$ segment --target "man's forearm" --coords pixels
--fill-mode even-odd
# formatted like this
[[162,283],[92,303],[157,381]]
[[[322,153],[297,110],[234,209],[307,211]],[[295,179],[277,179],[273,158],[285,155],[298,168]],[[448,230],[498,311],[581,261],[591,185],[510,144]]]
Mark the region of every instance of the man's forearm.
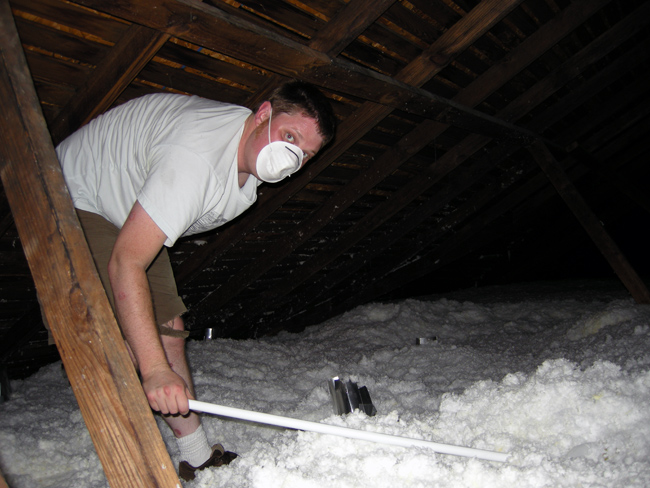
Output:
[[134,266],[115,264],[109,271],[114,297],[115,306],[119,322],[126,339],[135,357],[142,375],[149,375],[156,370],[169,369],[168,364],[155,321],[149,287],[145,271]]
[[116,240],[108,266],[108,272],[113,292],[116,312],[127,342],[133,353],[142,377],[142,385],[150,405],[154,409],[164,414],[185,414],[189,411],[188,396],[191,396],[185,380],[172,370],[167,358],[156,324],[146,271],[164,244],[166,236],[144,210],[137,201],[133,207]]

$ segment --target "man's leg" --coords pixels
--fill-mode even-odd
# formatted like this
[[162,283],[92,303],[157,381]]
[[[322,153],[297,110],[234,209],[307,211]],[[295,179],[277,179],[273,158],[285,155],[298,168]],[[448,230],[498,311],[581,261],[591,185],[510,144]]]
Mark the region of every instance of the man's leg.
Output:
[[[161,334],[161,341],[172,370],[184,379],[191,393],[195,397],[194,387],[189,369],[185,352],[185,339],[177,337]],[[163,417],[172,430],[177,438],[186,436],[196,431],[200,424],[200,419],[197,413],[191,412],[186,416],[182,416],[178,415],[174,416],[169,415]],[[177,317],[163,327],[169,327],[175,330],[184,330],[183,321],[181,317]]]
[[[176,436],[178,446],[183,460],[179,465],[179,475],[186,480],[194,479],[196,471],[211,467],[218,467],[231,462],[237,455],[231,452],[225,452],[220,443],[210,447],[201,423],[199,415],[191,411],[187,416],[175,415],[163,415],[164,419]],[[177,331],[184,331],[184,325],[182,319],[178,316],[171,321],[160,327],[161,333],[161,340],[171,368],[184,379],[191,393],[195,398],[195,391],[185,352],[185,341],[183,337],[172,336],[166,333],[166,329],[171,328]]]

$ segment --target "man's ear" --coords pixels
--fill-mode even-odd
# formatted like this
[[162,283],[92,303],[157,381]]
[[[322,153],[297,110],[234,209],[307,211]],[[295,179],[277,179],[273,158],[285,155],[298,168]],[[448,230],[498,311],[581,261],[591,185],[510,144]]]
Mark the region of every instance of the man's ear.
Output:
[[260,106],[255,114],[255,122],[256,126],[260,126],[263,123],[268,120],[271,114],[272,105],[270,101],[264,101]]

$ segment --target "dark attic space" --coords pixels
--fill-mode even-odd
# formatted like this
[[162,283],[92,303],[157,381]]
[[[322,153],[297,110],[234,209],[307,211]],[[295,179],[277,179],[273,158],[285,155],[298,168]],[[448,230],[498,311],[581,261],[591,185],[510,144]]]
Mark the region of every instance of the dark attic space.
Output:
[[[616,277],[616,271],[544,174],[529,147],[535,136],[541,138],[602,227],[639,276],[648,274],[645,232],[648,223],[647,106],[648,77],[646,2],[429,2],[169,2],[154,10],[155,2],[73,2],[9,1],[38,97],[54,143],[97,114],[130,99],[153,92],[185,93],[253,107],[283,80],[292,77],[317,84],[332,102],[340,125],[335,140],[299,174],[284,182],[260,187],[258,202],[240,219],[207,234],[182,239],[170,250],[176,277],[189,311],[186,324],[194,338],[201,338],[209,325],[219,337],[245,338],[304,328],[371,301],[439,293],[470,287],[537,280]],[[11,377],[23,377],[57,355],[44,346],[37,299],[8,204],[2,195],[2,312],[3,364]],[[159,12],[143,16],[142,10]]]
[[[255,142],[233,148],[260,152],[290,114],[270,111],[269,98],[288,81],[304,82],[317,89],[332,108],[336,126],[332,139],[320,149],[321,126],[306,126],[294,146],[309,158],[292,176],[274,182],[256,170],[238,185],[254,203],[219,226],[196,233],[167,234],[139,202],[140,209],[159,230],[183,304],[187,351],[198,399],[251,410],[507,453],[512,464],[501,465],[372,445],[360,447],[312,434],[262,428],[206,414],[205,431],[241,456],[223,469],[202,471],[185,486],[509,486],[598,486],[604,478],[621,487],[650,486],[647,402],[650,398],[649,259],[650,186],[650,0],[133,0],[0,0],[3,117],[0,156],[0,416],[0,471],[10,487],[121,486],[119,479],[155,479],[159,486],[175,486],[177,474],[159,473],[159,458],[177,468],[183,459],[160,415],[152,416],[85,240],[54,148],[103,114],[115,114],[144,100],[188,100],[195,95],[209,107],[231,103],[240,118],[222,129]],[[368,388],[377,415],[334,415],[326,382],[337,376]],[[151,242],[142,220],[133,220],[131,243]],[[130,455],[105,457],[123,437]],[[56,452],[38,468],[28,465],[46,449]],[[202,199],[199,189],[185,192],[177,201]],[[58,343],[48,343],[47,321]],[[614,428],[605,421],[614,415],[621,420]],[[124,129],[125,139],[141,135]]]

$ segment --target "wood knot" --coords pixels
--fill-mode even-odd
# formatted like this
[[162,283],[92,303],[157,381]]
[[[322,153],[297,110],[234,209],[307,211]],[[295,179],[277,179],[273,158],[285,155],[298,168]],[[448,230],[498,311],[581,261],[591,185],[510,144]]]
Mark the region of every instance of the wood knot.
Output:
[[429,58],[431,62],[438,66],[443,66],[447,65],[450,61],[450,56],[439,53],[433,53]]
[[82,291],[78,285],[76,285],[70,290],[69,297],[69,301],[71,309],[75,316],[80,317],[86,317],[88,314],[88,308],[86,302],[85,297]]

